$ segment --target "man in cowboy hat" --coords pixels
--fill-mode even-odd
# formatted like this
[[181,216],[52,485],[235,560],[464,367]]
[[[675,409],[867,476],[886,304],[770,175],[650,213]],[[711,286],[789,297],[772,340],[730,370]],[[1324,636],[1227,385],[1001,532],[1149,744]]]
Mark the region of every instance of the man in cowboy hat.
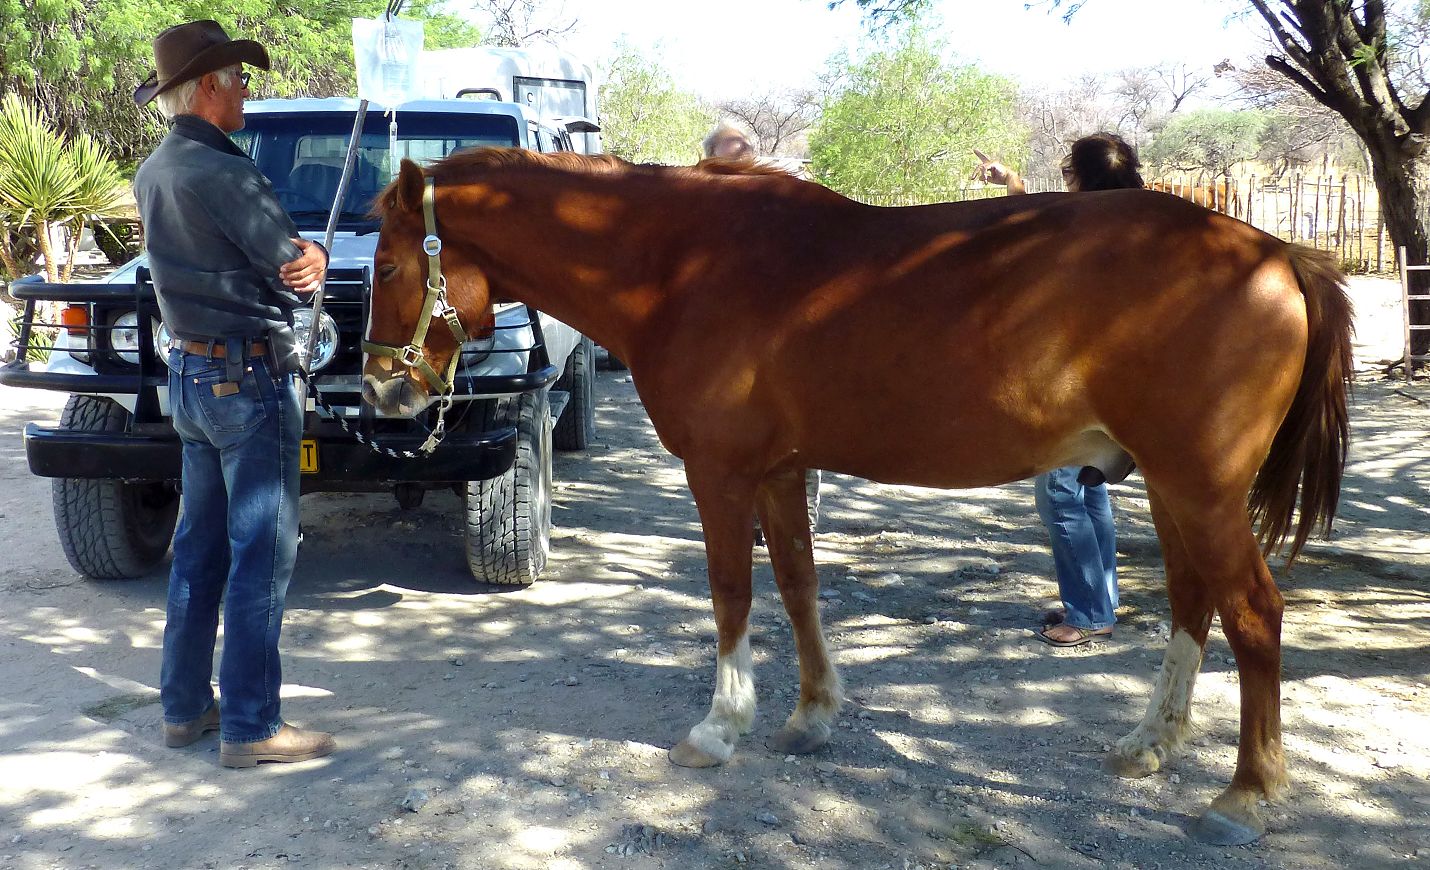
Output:
[[[145,227],[146,247],[161,314],[175,341],[168,354],[170,415],[182,441],[183,514],[174,540],[160,683],[166,745],[176,747],[191,745],[209,731],[221,730],[220,761],[230,768],[327,756],[335,748],[331,735],[287,725],[280,716],[281,673],[278,646],[285,597],[297,550],[300,441],[304,418],[294,378],[298,366],[291,311],[324,278],[328,255],[320,245],[301,239],[266,178],[227,135],[242,128],[248,77],[243,64],[269,69],[267,50],[253,40],[231,40],[218,23],[206,20],[170,27],[153,40],[156,70],[134,93],[141,107],[156,99],[172,129],[136,174],[134,188]],[[224,606],[225,639],[219,674],[222,716],[211,686],[220,600]]]

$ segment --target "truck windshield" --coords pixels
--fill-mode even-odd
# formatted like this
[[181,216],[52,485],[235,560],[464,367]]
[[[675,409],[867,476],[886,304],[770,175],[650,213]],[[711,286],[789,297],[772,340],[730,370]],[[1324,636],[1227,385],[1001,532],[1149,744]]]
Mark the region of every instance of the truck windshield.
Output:
[[[352,116],[339,114],[248,114],[245,127],[231,136],[272,183],[280,201],[303,231],[324,229],[341,177],[352,127]],[[519,146],[519,126],[513,117],[498,114],[409,112],[398,114],[397,158],[409,158],[425,164],[461,149],[484,146]],[[375,229],[377,223],[366,215],[378,192],[390,181],[388,117],[373,111],[366,116],[356,162],[338,224],[339,230],[365,231]]]

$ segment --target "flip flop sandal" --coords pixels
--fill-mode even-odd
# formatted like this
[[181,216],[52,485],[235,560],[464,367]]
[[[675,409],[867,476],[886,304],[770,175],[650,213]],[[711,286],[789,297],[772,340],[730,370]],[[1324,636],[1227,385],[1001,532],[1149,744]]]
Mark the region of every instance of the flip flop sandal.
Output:
[[1074,640],[1062,641],[1051,638],[1046,633],[1046,628],[1042,631],[1036,632],[1035,636],[1044,643],[1054,647],[1063,648],[1078,646],[1110,638],[1113,635],[1109,632],[1097,632],[1080,628],[1076,626],[1070,626],[1080,635]]

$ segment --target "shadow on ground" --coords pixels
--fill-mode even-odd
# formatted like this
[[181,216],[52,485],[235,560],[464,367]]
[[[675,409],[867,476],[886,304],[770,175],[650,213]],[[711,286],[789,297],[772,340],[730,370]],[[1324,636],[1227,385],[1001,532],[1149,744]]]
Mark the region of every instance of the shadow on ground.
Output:
[[[3,576],[9,602],[0,620],[7,678],[0,690],[0,866],[625,867],[891,867],[936,866],[1293,867],[1387,866],[1430,851],[1426,682],[1430,680],[1430,556],[1425,549],[1430,478],[1426,415],[1386,384],[1367,382],[1357,398],[1356,438],[1336,540],[1313,545],[1282,584],[1287,600],[1283,696],[1294,793],[1267,811],[1272,833],[1251,848],[1207,848],[1185,835],[1188,823],[1231,778],[1237,732],[1238,684],[1227,646],[1216,629],[1198,687],[1198,737],[1163,773],[1123,782],[1102,771],[1104,748],[1139,720],[1166,640],[1158,549],[1137,480],[1117,488],[1124,602],[1116,641],[1057,653],[1028,639],[1041,605],[1056,593],[1028,485],[955,493],[888,487],[831,475],[817,545],[825,625],[851,697],[832,744],[809,758],[782,758],[762,746],[797,697],[793,645],[762,553],[758,553],[754,634],[763,713],[732,762],[713,771],[672,768],[663,754],[709,706],[714,640],[699,527],[678,464],[660,450],[628,381],[607,376],[601,382],[601,439],[588,453],[558,457],[553,557],[546,576],[529,590],[475,586],[465,570],[456,496],[434,492],[420,509],[402,512],[388,495],[305,496],[305,542],[290,595],[285,633],[285,714],[338,733],[342,750],[329,760],[283,769],[223,771],[211,740],[181,752],[160,748],[152,694],[163,627],[164,575],[102,585],[76,579],[53,552]],[[16,473],[13,435],[24,413],[0,413],[0,467],[6,475],[3,511],[44,510],[47,487]],[[7,523],[4,550],[53,545],[12,539]]]

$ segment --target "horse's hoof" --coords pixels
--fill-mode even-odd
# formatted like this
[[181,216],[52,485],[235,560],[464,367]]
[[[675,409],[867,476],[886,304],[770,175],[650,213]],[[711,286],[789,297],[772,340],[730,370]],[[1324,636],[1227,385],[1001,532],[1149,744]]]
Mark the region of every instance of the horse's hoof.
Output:
[[668,756],[671,762],[678,766],[690,768],[705,768],[718,766],[724,763],[729,757],[728,753],[724,758],[712,754],[695,746],[687,739],[680,742],[669,751]]
[[1221,846],[1245,845],[1254,842],[1264,834],[1266,829],[1264,823],[1253,814],[1242,820],[1235,820],[1214,809],[1208,809],[1194,825],[1193,834],[1196,839],[1209,844]]
[[1147,748],[1131,749],[1125,748],[1119,744],[1106,756],[1105,765],[1109,771],[1122,778],[1139,778],[1148,776],[1161,768],[1161,758],[1153,749]]
[[813,753],[828,743],[831,736],[831,731],[828,726],[821,726],[808,729],[798,729],[784,726],[766,741],[767,749],[788,755],[800,755]]

